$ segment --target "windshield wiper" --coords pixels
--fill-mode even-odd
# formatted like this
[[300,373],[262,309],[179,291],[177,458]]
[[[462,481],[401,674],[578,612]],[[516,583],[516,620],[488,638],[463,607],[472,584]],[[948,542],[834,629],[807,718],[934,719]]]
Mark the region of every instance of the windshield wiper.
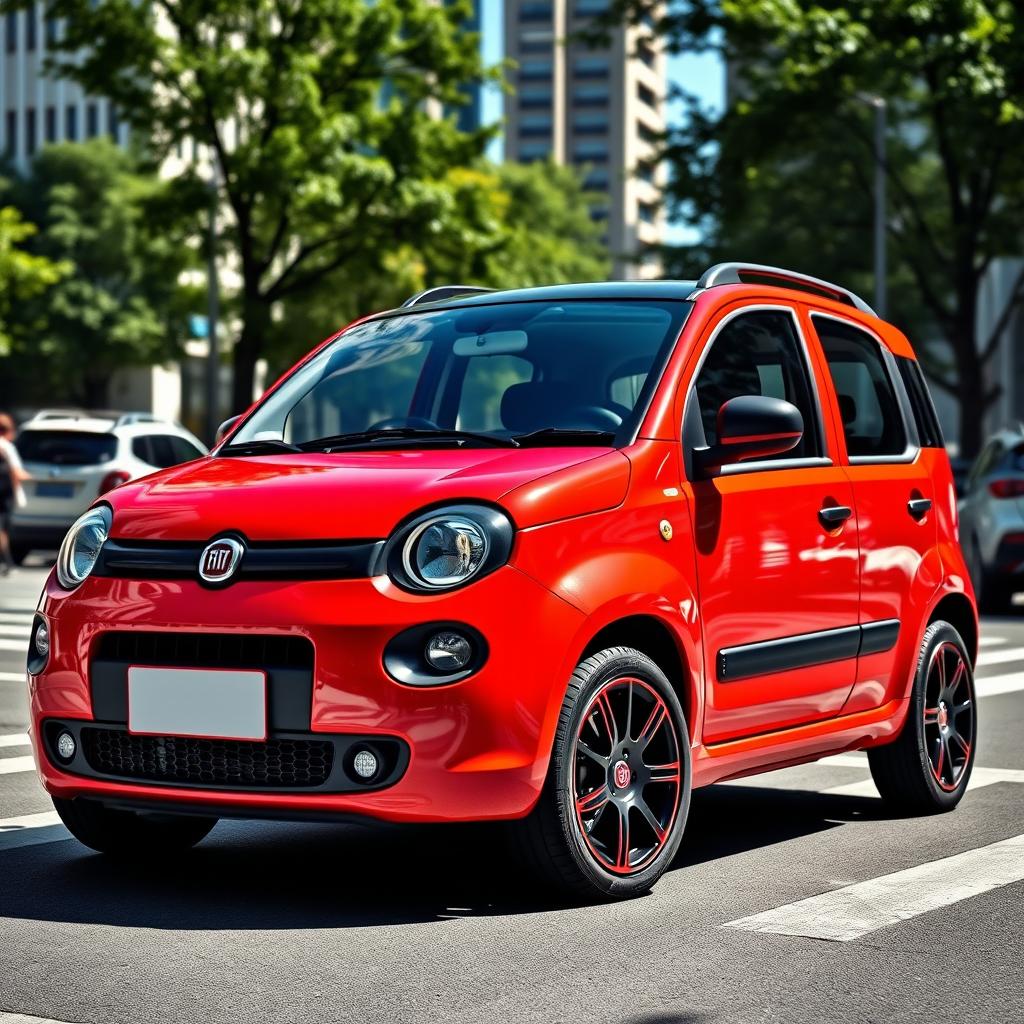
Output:
[[334,435],[305,442],[300,446],[302,451],[320,451],[328,453],[390,443],[418,442],[435,440],[456,442],[473,441],[495,447],[518,447],[518,440],[485,433],[453,429],[439,428],[393,427]]
[[254,455],[288,453],[301,453],[303,449],[297,446],[279,439],[256,439],[227,445],[220,451],[219,455]]
[[586,444],[602,445],[612,443],[615,436],[613,432],[595,429],[577,428],[562,428],[548,427],[515,436],[514,440],[525,447],[535,444],[574,442]]

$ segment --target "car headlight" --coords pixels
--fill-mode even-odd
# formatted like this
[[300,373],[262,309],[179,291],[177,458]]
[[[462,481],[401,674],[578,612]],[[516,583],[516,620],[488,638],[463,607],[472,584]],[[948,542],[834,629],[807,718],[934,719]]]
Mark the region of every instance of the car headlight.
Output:
[[505,564],[511,551],[514,529],[508,517],[499,510],[485,506],[462,505],[437,509],[419,516],[400,527],[386,545],[383,558],[386,570],[394,582],[406,589],[433,592],[457,588]]
[[56,565],[58,583],[66,590],[73,590],[83,583],[95,566],[103,546],[109,535],[112,522],[112,511],[108,506],[102,505],[87,512],[77,520],[68,532],[61,545]]

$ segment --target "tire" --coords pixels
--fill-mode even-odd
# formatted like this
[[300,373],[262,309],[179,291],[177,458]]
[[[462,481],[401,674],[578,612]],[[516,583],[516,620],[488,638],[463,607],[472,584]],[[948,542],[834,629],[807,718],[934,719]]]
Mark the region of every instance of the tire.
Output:
[[549,769],[540,799],[528,818],[510,824],[524,860],[546,887],[573,899],[630,898],[648,891],[671,864],[682,838],[690,803],[691,772],[689,739],[684,712],[673,687],[661,669],[646,655],[628,647],[606,649],[582,661],[573,672],[558,720]]
[[873,779],[882,798],[896,809],[909,814],[931,814],[953,810],[961,800],[968,784],[976,754],[977,720],[977,701],[970,659],[960,635],[950,623],[941,620],[932,623],[925,632],[921,645],[906,720],[898,738],[891,743],[867,750]]
[[99,852],[114,856],[144,854],[150,858],[180,853],[192,847],[205,838],[217,823],[217,819],[170,814],[144,813],[109,808],[95,801],[83,799],[68,800],[53,798],[53,804],[62,821],[75,838],[84,845]]

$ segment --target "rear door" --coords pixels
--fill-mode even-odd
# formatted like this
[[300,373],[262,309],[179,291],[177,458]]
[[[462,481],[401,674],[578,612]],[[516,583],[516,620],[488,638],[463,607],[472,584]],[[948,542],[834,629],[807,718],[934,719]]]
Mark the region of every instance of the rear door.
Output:
[[897,644],[902,622],[917,623],[923,610],[918,604],[928,599],[939,582],[937,565],[931,570],[925,558],[936,543],[936,500],[948,501],[948,495],[935,494],[936,460],[946,458],[939,438],[922,445],[908,395],[900,377],[896,358],[884,342],[864,326],[829,312],[811,309],[810,320],[832,379],[836,400],[834,411],[841,424],[846,470],[854,490],[854,502],[859,525],[861,598],[859,615],[863,636],[856,684],[844,711],[851,712],[880,706],[887,699],[894,670]]
[[684,411],[684,445],[689,449],[715,441],[717,411],[725,401],[743,395],[760,394],[785,399],[801,409],[805,432],[799,447],[785,456],[728,467],[712,479],[691,479],[697,569],[705,642],[705,742],[715,743],[831,717],[841,709],[854,682],[859,639],[857,522],[852,513],[853,489],[837,458],[834,428],[822,416],[824,378],[819,360],[811,358],[794,306],[776,303],[729,309],[706,327]]

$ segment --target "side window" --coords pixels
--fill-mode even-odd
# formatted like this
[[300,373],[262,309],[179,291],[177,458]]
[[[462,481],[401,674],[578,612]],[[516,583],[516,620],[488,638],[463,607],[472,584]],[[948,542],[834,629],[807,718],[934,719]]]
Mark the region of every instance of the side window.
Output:
[[152,452],[152,457],[146,461],[158,468],[168,468],[177,464],[183,460],[177,459],[174,443],[177,439],[171,436],[161,435],[150,435],[148,439]]
[[983,450],[974,463],[969,473],[967,490],[972,490],[978,482],[992,470],[1000,459],[1005,449],[1000,441],[993,441]]
[[501,397],[511,386],[532,380],[534,368],[529,361],[513,355],[495,355],[491,356],[475,356],[470,358],[464,374],[458,412],[459,429],[479,431],[503,430],[500,414]]
[[797,336],[793,316],[781,311],[758,311],[738,316],[729,322],[716,337],[697,378],[695,389],[707,445],[717,443],[717,418],[719,409],[727,401],[740,396],[759,395],[780,398],[796,406],[803,416],[804,434],[800,444],[784,457],[788,459],[822,456],[818,419],[807,363]]
[[175,436],[169,436],[169,441],[174,459],[174,465],[176,465],[194,460],[202,457],[203,453],[190,442],[183,438]]
[[146,436],[132,438],[131,447],[133,456],[150,465],[155,465],[153,453],[150,444],[150,438]]
[[900,456],[906,450],[907,437],[894,384],[886,368],[879,344],[866,333],[850,325],[825,317],[814,315],[812,319],[820,340],[833,382],[842,419],[848,454],[852,457]]

